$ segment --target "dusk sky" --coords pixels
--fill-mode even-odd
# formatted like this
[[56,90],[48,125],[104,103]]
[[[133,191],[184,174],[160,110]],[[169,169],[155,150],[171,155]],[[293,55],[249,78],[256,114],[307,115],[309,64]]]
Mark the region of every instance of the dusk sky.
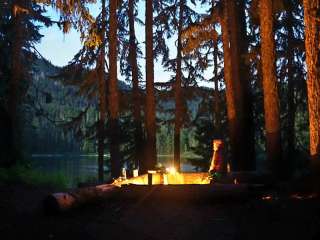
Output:
[[[40,32],[44,35],[40,43],[36,46],[38,51],[48,60],[53,64],[60,67],[66,65],[80,49],[81,47],[80,35],[76,30],[72,29],[69,34],[64,34],[61,29],[60,30],[56,24],[48,28],[43,27]],[[161,66],[161,62],[155,62],[154,77],[156,82],[164,82],[168,81],[173,73],[171,72],[166,72],[164,68]],[[144,27],[136,23],[136,36],[138,40],[143,53],[144,54],[145,49],[144,45],[145,33]],[[173,57],[176,55],[176,49],[175,45],[176,37],[174,37],[168,41],[170,52],[170,56]],[[95,17],[99,12],[101,7],[97,4],[93,4],[89,6],[91,14]],[[140,0],[139,5],[139,17],[144,23],[144,12],[145,2]],[[52,19],[58,20],[59,16],[55,10],[51,8],[48,8],[48,15]],[[206,71],[205,75],[209,78],[211,77],[212,69]],[[144,59],[140,59],[140,65],[144,68],[145,63]],[[204,83],[199,83],[199,85],[204,85],[210,87],[212,84]],[[124,81],[124,77],[120,76],[119,72],[119,79]],[[201,10],[205,11],[206,9],[202,8]],[[142,70],[143,75],[144,73],[146,71]]]

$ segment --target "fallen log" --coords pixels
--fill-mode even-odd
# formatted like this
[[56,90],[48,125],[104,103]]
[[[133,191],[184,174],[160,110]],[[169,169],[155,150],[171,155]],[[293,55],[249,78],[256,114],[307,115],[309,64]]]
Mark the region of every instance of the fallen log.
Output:
[[100,200],[107,199],[113,196],[117,193],[120,187],[112,184],[102,184],[104,185],[99,185],[91,187],[80,188],[72,191],[67,192],[55,193],[48,195],[44,200],[44,208],[45,212],[50,213],[54,213],[63,212],[87,204],[99,201]]
[[212,203],[217,202],[238,201],[247,200],[260,194],[263,190],[260,185],[238,184],[205,184],[201,185],[197,184],[179,185],[154,185],[150,186],[142,185],[135,185],[132,184],[128,185],[122,185],[121,190],[117,196],[123,200],[135,201],[146,200],[146,202],[162,202],[166,201],[189,202],[198,202],[202,203],[205,202]]
[[[90,187],[84,187],[72,191],[59,193],[54,193],[46,197],[44,201],[44,208],[46,212],[51,213],[61,212],[84,205],[113,197],[117,199],[126,200],[139,200],[147,197],[152,201],[172,200],[185,201],[207,201],[211,202],[223,200],[224,201],[230,201],[247,199],[264,191],[266,186],[263,184],[250,183],[250,177],[245,177],[244,173],[230,174],[224,177],[221,182],[213,184],[208,184],[207,177],[207,173],[182,173],[166,174],[166,186],[165,184],[163,173],[154,173],[152,175],[152,185],[150,185],[148,179],[151,177],[147,174],[125,180],[116,180],[111,184],[107,184]],[[250,172],[249,176],[253,175]],[[234,184],[236,179],[236,184]]]
[[221,178],[218,181],[218,183],[225,184],[233,184],[238,183],[242,184],[255,185],[268,185],[272,184],[274,180],[273,179],[270,175],[264,174],[263,175],[253,171],[249,172],[242,171],[240,172],[231,172],[227,174],[223,174]]

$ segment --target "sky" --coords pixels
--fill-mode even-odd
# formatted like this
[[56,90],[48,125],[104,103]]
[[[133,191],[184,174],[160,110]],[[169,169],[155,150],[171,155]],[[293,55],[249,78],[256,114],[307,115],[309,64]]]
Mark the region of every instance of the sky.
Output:
[[[73,29],[68,34],[64,34],[61,29],[60,30],[56,24],[48,28],[44,27],[39,32],[44,36],[39,44],[35,45],[40,54],[56,66],[65,66],[81,48],[82,46],[79,33]],[[162,66],[160,62],[155,62],[154,67],[154,76],[155,82],[164,82],[169,80],[174,73],[165,71]],[[144,55],[144,49],[145,31],[143,26],[137,24],[135,25],[136,31],[136,35],[139,43]],[[170,51],[170,56],[172,57],[176,55],[176,50],[175,43],[176,37],[172,37],[174,38],[170,40],[169,39],[168,44]],[[89,7],[91,14],[96,17],[100,11],[99,4],[91,4]],[[144,22],[144,5],[145,1],[140,1],[138,6],[139,10],[139,14],[138,17]],[[59,16],[53,8],[48,8],[48,12],[46,15],[50,17],[53,20],[58,20]],[[142,58],[139,62],[142,67],[142,72],[144,73],[145,62]],[[212,85],[207,83],[199,83],[199,85],[204,86],[210,87]],[[124,76],[122,76],[118,72],[118,76],[120,80],[124,80]],[[202,9],[198,9],[201,11]]]

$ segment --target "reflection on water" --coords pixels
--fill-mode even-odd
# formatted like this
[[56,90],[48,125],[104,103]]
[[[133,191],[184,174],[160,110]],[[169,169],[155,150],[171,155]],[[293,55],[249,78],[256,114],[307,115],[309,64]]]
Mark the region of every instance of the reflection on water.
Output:
[[[38,154],[36,155],[32,155],[32,167],[44,173],[54,174],[58,173],[63,175],[68,181],[68,185],[71,187],[76,187],[78,183],[83,182],[92,181],[96,181],[97,177],[97,155],[68,155],[56,154],[52,155],[48,154]],[[173,162],[173,156],[167,155],[159,155],[157,161],[166,167],[172,166]],[[189,164],[185,158],[181,158],[181,170],[184,172],[190,172],[194,171],[193,167]],[[105,168],[105,179],[109,179],[110,175],[107,168]],[[108,156],[105,157],[108,158]]]
[[39,170],[45,173],[51,173],[55,174],[58,173],[63,175],[67,179],[69,187],[75,187],[80,182],[91,181],[89,180],[95,181],[97,176],[97,157],[94,155],[32,155],[32,167],[37,170]]

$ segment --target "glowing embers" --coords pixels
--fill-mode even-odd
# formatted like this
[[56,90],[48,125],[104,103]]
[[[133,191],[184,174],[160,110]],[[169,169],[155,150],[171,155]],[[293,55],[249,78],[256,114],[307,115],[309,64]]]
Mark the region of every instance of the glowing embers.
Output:
[[141,185],[147,185],[148,183],[148,175],[146,174],[135,177],[129,178],[124,180],[124,179],[120,177],[120,178],[114,180],[113,184],[118,186],[130,184]]
[[269,201],[286,200],[284,201],[293,200],[297,200],[299,201],[316,199],[320,196],[319,195],[315,193],[307,194],[299,193],[295,193],[290,195],[281,193],[268,193],[270,194],[266,194],[261,197],[261,200],[265,201]]
[[318,198],[318,194],[314,193],[310,194],[303,194],[295,193],[297,194],[293,194],[289,197],[292,199],[299,200],[306,200]]
[[206,173],[181,173],[172,171],[167,174],[168,182],[168,184],[209,184],[210,182],[210,180],[208,178],[208,174]]

